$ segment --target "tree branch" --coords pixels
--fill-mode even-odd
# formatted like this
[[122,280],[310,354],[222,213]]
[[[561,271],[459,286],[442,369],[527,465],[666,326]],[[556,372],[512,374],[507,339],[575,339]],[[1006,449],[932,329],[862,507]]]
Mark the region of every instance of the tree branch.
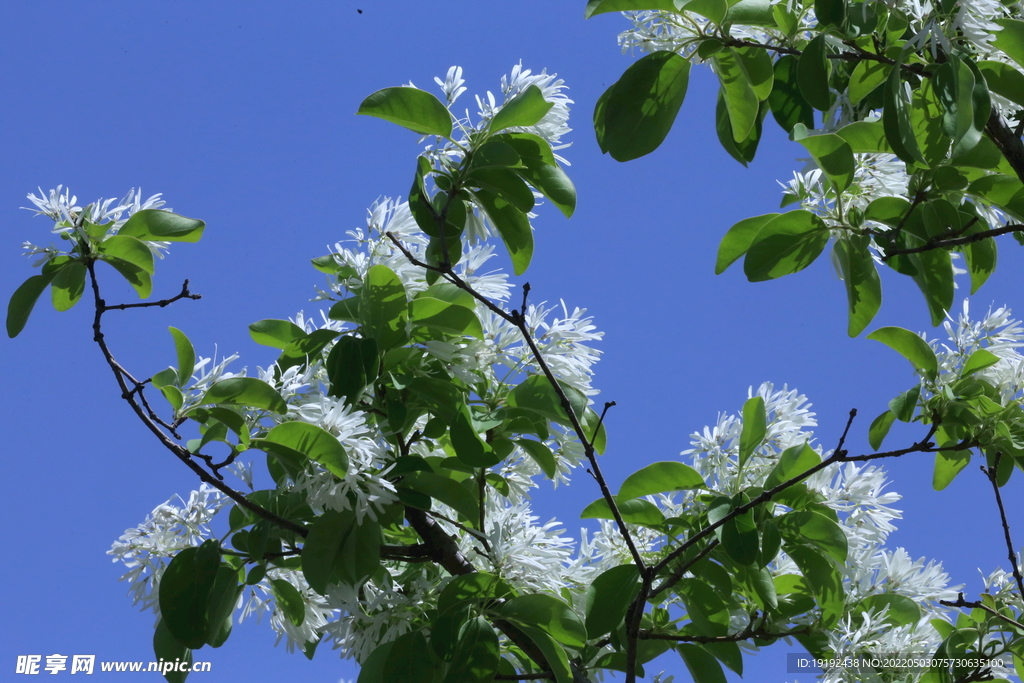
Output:
[[[117,362],[106,343],[101,325],[102,315],[109,308],[101,297],[97,278],[95,272],[95,262],[87,259],[86,263],[94,299],[95,312],[92,326],[94,338],[113,373],[122,395],[145,426],[154,434],[161,444],[196,473],[200,480],[219,490],[241,507],[261,518],[271,522],[304,538],[307,534],[305,527],[290,520],[278,516],[251,501],[202,468],[193,458],[191,453],[162,431],[159,424],[150,417],[135,396],[144,383],[136,380]],[[187,298],[195,298],[192,296],[179,296],[172,299]],[[132,382],[134,388],[129,388],[125,380]],[[123,307],[136,307],[138,306],[124,303]]]
[[981,471],[985,473],[992,486],[999,512],[1009,559],[1012,568],[1012,572],[1017,584],[1019,595],[1024,599],[1024,578],[1021,574],[1013,543],[1009,526],[1001,496],[997,476],[998,467],[1003,453],[998,451],[995,456],[993,465],[989,467],[982,466]]
[[1019,136],[1014,134],[1006,123],[996,107],[992,107],[985,131],[989,138],[996,146],[1013,169],[1020,180],[1024,183],[1024,143]]

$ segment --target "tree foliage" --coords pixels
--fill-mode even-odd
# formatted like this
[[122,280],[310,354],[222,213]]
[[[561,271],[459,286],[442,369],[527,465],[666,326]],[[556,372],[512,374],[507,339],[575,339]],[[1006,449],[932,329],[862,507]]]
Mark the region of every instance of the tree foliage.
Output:
[[[802,396],[763,385],[696,442],[692,460],[646,463],[613,491],[601,472],[607,409],[591,402],[592,342],[600,337],[582,312],[544,310],[500,275],[479,273],[495,240],[520,276],[534,260],[532,209],[544,200],[571,217],[577,195],[558,154],[568,115],[562,81],[517,67],[503,83],[501,101],[483,99],[475,120],[455,114],[464,83],[455,66],[440,84],[442,98],[412,86],[385,88],[365,97],[357,113],[397,124],[430,142],[414,160],[407,202],[383,200],[372,207],[368,230],[311,263],[331,280],[325,321],[262,319],[249,326],[252,339],[279,354],[271,368],[252,377],[199,357],[184,330],[170,327],[175,364],[140,380],[116,360],[101,329],[105,312],[199,298],[188,287],[162,301],[111,305],[101,295],[98,263],[105,262],[147,300],[156,255],[171,242],[197,242],[205,223],[162,210],[159,197],[80,205],[62,188],[31,200],[54,222],[63,247],[31,247],[41,269],[12,294],[6,319],[9,337],[18,336],[47,286],[56,311],[69,310],[91,290],[94,337],[128,404],[161,444],[203,481],[174,523],[155,513],[111,551],[149,583],[142,600],[160,614],[153,645],[158,657],[189,659],[194,650],[225,645],[239,612],[270,611],[272,627],[312,658],[323,639],[334,639],[362,664],[361,682],[530,680],[583,681],[604,670],[644,677],[644,665],[673,649],[694,681],[723,681],[726,669],[742,675],[746,651],[792,638],[821,660],[903,653],[930,658],[928,664],[835,668],[829,680],[981,681],[1007,676],[1024,661],[1024,582],[1004,514],[1011,573],[995,572],[977,601],[949,594],[943,581],[884,546],[893,518],[881,471],[865,462],[915,453],[934,453],[933,487],[941,489],[978,456],[1002,511],[1001,489],[1024,463],[1024,358],[1017,351],[1024,334],[1001,308],[978,323],[962,316],[946,345],[897,326],[867,334],[906,358],[920,379],[869,425],[870,453],[852,454],[844,446],[855,412],[831,452],[812,444],[807,427],[815,424]],[[586,15],[632,10],[624,42],[646,52],[596,103],[593,125],[602,150],[619,162],[653,153],[666,138],[685,97],[692,64],[709,64],[721,82],[714,119],[723,148],[743,165],[753,161],[768,113],[811,158],[782,201],[800,208],[745,219],[724,232],[715,271],[740,261],[750,282],[773,279],[805,269],[829,248],[847,291],[850,336],[868,329],[883,300],[877,266],[886,265],[919,285],[935,326],[948,318],[956,264],[962,258],[974,293],[996,269],[995,236],[1023,233],[1024,26],[1019,6],[983,1],[906,6],[836,0],[784,4],[747,0],[589,0]],[[582,464],[601,494],[580,516],[600,520],[600,531],[573,556],[566,539],[532,515],[526,492],[539,477],[562,482]],[[920,423],[921,438],[897,449],[880,450],[894,422]],[[246,493],[224,481],[228,471],[252,485],[251,463],[265,467],[275,486]],[[161,541],[183,517],[189,519],[185,549]],[[220,513],[230,532],[219,539],[209,524]],[[169,404],[161,412],[149,403],[153,389]]]

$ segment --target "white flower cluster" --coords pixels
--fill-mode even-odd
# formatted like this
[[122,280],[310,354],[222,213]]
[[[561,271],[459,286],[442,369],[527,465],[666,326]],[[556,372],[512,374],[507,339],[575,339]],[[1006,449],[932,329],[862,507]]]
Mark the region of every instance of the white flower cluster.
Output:
[[227,498],[219,491],[204,483],[199,490],[191,493],[188,502],[181,501],[181,506],[174,505],[172,499],[154,509],[138,527],[127,530],[112,546],[108,554],[113,555],[113,561],[123,563],[128,570],[119,580],[129,582],[133,601],[144,609],[151,609],[159,615],[157,592],[159,580],[170,558],[185,548],[197,546],[212,535],[210,524],[213,518],[227,502]]
[[[52,232],[74,241],[75,231],[87,221],[99,225],[108,224],[108,233],[115,235],[133,213],[146,209],[161,209],[165,204],[161,192],[143,200],[141,190],[133,188],[121,199],[111,198],[101,198],[83,208],[77,204],[77,196],[71,195],[69,189],[59,185],[47,193],[39,189],[39,196],[29,192],[27,198],[34,204],[35,210],[24,206],[38,215],[45,215],[55,222]],[[38,265],[60,251],[54,247],[41,247],[26,241],[22,244],[27,256],[42,255],[34,265]],[[154,256],[162,258],[168,246],[166,241],[146,241]]]

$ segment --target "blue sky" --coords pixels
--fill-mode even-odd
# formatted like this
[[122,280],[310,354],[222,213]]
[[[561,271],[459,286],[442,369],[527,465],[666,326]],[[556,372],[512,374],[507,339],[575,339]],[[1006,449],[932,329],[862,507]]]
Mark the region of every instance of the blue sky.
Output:
[[[866,451],[866,427],[891,398],[915,383],[908,363],[876,342],[846,337],[845,294],[826,259],[782,281],[749,284],[738,267],[716,278],[713,259],[722,234],[739,219],[776,210],[781,196],[775,179],[788,179],[802,150],[771,124],[752,168],[744,169],[719,148],[712,125],[716,84],[707,68],[694,68],[687,100],[668,140],[656,153],[623,166],[599,153],[590,123],[595,100],[636,57],[620,54],[615,37],[628,23],[614,14],[583,22],[583,2],[296,2],[173,2],[129,4],[96,2],[2,3],[0,15],[6,38],[0,43],[0,292],[5,299],[33,271],[19,253],[22,240],[47,244],[49,222],[24,210],[26,192],[66,185],[85,203],[140,187],[145,195],[161,191],[171,208],[209,224],[198,245],[175,245],[154,278],[154,297],[171,296],[187,277],[204,299],[164,309],[107,314],[107,338],[121,363],[145,377],[174,361],[167,325],[184,329],[202,355],[238,352],[251,368],[274,359],[248,338],[248,323],[318,310],[309,300],[322,278],[308,262],[365,220],[365,209],[378,197],[406,194],[418,148],[416,135],[378,120],[353,115],[363,97],[379,88],[412,82],[426,89],[453,64],[464,66],[469,94],[493,90],[515,63],[560,74],[574,100],[569,173],[578,187],[579,210],[568,222],[552,207],[540,208],[534,264],[520,282],[530,281],[533,299],[586,307],[606,334],[594,384],[619,406],[608,416],[609,448],[601,463],[614,485],[647,462],[676,458],[692,432],[741,407],[749,386],[766,380],[799,388],[816,405],[819,442],[833,448],[851,407],[861,411],[852,431],[853,450]],[[105,550],[158,504],[199,485],[189,471],[156,444],[130,415],[91,337],[88,303],[58,316],[43,298],[23,334],[0,350],[3,510],[0,598],[9,616],[0,648],[0,670],[7,679],[19,654],[96,654],[98,660],[150,660],[153,616],[134,609]],[[1007,562],[985,478],[972,468],[943,493],[931,491],[931,456],[913,456],[887,464],[905,516],[891,544],[944,562],[953,580],[975,594],[981,587],[978,573]],[[201,650],[195,659],[213,661],[212,672],[189,680],[273,682],[292,675],[325,683],[356,678],[356,668],[326,648],[311,662],[276,647],[268,626],[245,623],[220,650]],[[885,302],[874,324],[929,328],[924,302],[911,281],[883,272]],[[1020,250],[1004,240],[999,271],[972,301],[977,313],[994,303],[1020,307]],[[544,521],[555,516],[576,534],[579,510],[600,492],[580,475],[569,489],[537,492],[535,509]],[[797,649],[781,643],[748,664],[747,681],[788,681],[784,655]],[[135,294],[107,275],[107,301],[132,301]],[[909,444],[919,432],[894,430],[887,444]],[[686,680],[681,660],[669,658],[662,666]],[[1021,504],[1010,497],[1012,521],[1021,519]]]

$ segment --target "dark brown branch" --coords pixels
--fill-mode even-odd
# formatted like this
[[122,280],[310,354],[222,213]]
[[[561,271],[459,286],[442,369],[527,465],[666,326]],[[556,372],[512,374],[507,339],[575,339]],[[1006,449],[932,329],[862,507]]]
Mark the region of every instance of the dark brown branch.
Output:
[[134,308],[165,307],[177,301],[185,298],[195,300],[202,299],[201,295],[191,293],[188,286],[190,281],[186,279],[183,284],[182,291],[177,295],[171,298],[153,302],[131,303],[132,304],[103,305],[103,311],[112,310],[124,310]]
[[896,255],[918,253],[943,248],[965,245],[1012,232],[1024,232],[1024,225],[1018,224],[1012,224],[1001,227],[964,236],[950,237],[937,236],[930,239],[924,244],[917,247],[902,249],[886,250],[886,255],[881,259],[885,261]]
[[[826,54],[827,58],[835,60],[853,62],[872,61],[895,66],[897,61],[885,56],[866,51],[850,41],[844,41],[845,45],[852,48],[856,52],[846,52],[830,54]],[[798,56],[802,54],[801,50],[784,46],[780,46],[733,38],[719,38],[724,45],[731,47],[754,47],[772,51],[781,54]],[[901,68],[914,74],[924,76],[929,75],[924,65],[900,63]]]
[[996,617],[1015,628],[1024,631],[1024,625],[1018,621],[1006,616],[986,605],[981,601],[966,601],[962,592],[958,594],[958,601],[950,601],[940,600],[939,604],[946,606],[958,608],[980,609]]
[[1017,584],[1019,595],[1024,599],[1024,578],[1021,573],[1012,540],[1009,526],[1001,496],[997,473],[1000,461],[1002,457],[1002,452],[997,452],[992,466],[988,467],[981,467],[982,472],[986,474],[992,486],[999,512],[1009,559],[1012,568],[1012,572]]
[[776,640],[787,637],[809,633],[810,627],[806,626],[785,632],[778,633],[765,630],[763,626],[753,627],[753,620],[750,625],[742,631],[734,634],[722,636],[704,636],[684,635],[662,634],[645,631],[641,632],[640,638],[650,640],[664,640],[676,642],[708,643],[737,642],[754,638],[766,640]]
[[996,107],[992,107],[985,131],[989,138],[996,146],[1013,169],[1020,180],[1024,183],[1024,143],[1019,135],[1015,135],[1006,123]]

